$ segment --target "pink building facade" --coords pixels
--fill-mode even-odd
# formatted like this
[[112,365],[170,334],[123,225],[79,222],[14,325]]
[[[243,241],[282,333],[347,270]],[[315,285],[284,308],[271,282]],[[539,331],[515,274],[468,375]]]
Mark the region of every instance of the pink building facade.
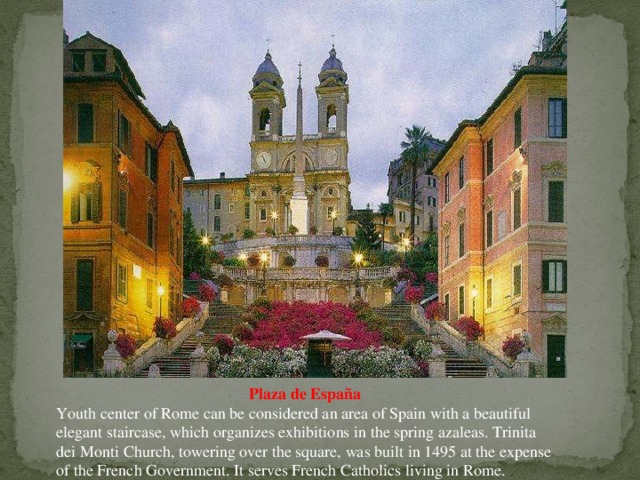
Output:
[[512,336],[522,336],[525,331],[531,335],[531,349],[540,361],[542,375],[561,377],[566,374],[565,343],[567,319],[567,237],[565,204],[567,145],[566,65],[562,63],[551,66],[531,65],[521,68],[481,118],[462,121],[434,163],[433,172],[439,177],[439,297],[447,306],[447,320],[453,322],[463,316],[473,316],[485,329],[485,342],[500,353],[503,341]]

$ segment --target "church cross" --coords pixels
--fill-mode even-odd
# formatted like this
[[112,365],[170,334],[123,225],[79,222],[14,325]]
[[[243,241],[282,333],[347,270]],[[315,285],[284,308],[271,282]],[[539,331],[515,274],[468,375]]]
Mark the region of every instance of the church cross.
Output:
[[271,38],[267,38],[266,40],[267,46],[267,52],[269,52],[269,48],[271,40]]

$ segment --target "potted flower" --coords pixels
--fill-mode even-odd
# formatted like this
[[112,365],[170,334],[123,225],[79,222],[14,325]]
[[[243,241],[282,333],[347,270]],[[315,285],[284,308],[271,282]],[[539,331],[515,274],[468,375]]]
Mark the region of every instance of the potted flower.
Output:
[[425,315],[428,320],[440,321],[445,319],[446,309],[446,305],[442,302],[437,302],[435,301],[428,304],[425,311]]
[[131,335],[124,333],[119,333],[114,343],[116,348],[118,352],[121,356],[125,360],[130,357],[135,353],[136,349],[136,344],[135,340]]
[[452,325],[455,329],[466,337],[467,341],[474,341],[484,334],[484,330],[482,326],[472,317],[468,316],[464,316]]
[[299,229],[294,225],[290,225],[288,229],[288,233],[292,235],[296,235],[298,233]]
[[275,230],[271,227],[267,227],[265,230],[266,235],[271,236],[275,236]]
[[196,316],[200,311],[200,304],[196,298],[192,297],[189,297],[183,300],[183,314],[188,317],[192,318]]
[[514,336],[510,336],[503,343],[502,348],[503,354],[508,358],[513,361],[515,361],[519,354],[525,350],[525,343],[519,338]]
[[333,228],[332,235],[336,236],[340,236],[343,235],[343,227],[339,226],[337,226]]
[[160,338],[165,340],[169,340],[176,336],[176,327],[173,321],[169,319],[161,317],[157,317],[154,324],[153,331],[157,338]]
[[315,262],[316,266],[322,268],[328,268],[329,264],[329,258],[325,255],[321,254],[316,257]]
[[200,299],[205,302],[212,302],[215,298],[215,290],[210,284],[206,283],[201,283],[198,290],[199,292]]
[[260,261],[260,258],[258,254],[254,252],[250,254],[247,258],[247,263],[251,268],[255,268],[259,265]]
[[287,268],[292,268],[296,263],[296,258],[288,254],[283,258],[282,262],[283,266]]

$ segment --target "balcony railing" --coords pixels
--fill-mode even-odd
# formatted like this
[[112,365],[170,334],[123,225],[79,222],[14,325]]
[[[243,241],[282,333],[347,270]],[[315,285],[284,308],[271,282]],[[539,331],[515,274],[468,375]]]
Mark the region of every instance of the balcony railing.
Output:
[[[356,269],[326,269],[318,267],[302,267],[300,268],[267,268],[266,275],[267,281],[306,280],[354,281],[356,280]],[[229,267],[219,267],[218,273],[224,273],[236,281],[262,281],[262,271],[261,267],[253,268]],[[361,268],[359,273],[361,281],[378,280],[383,280],[387,278],[394,277],[397,273],[399,267],[377,267],[373,268]]]

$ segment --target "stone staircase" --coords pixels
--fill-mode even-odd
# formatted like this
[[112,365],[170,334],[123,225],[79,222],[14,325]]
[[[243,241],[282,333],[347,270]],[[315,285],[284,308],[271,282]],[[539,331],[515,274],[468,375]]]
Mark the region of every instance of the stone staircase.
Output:
[[[241,321],[241,314],[245,311],[239,307],[228,305],[211,303],[209,309],[210,316],[205,322],[201,330],[204,335],[200,340],[206,352],[212,346],[215,335],[220,334],[230,334],[233,326]],[[190,337],[175,351],[170,355],[157,358],[153,363],[157,364],[160,369],[160,375],[164,378],[183,378],[190,377],[190,355],[196,349],[198,342],[194,334]],[[137,377],[148,377],[148,366],[137,374]]]
[[382,307],[377,307],[372,309],[376,314],[387,319],[390,325],[400,327],[407,336],[423,338],[430,342],[439,344],[446,355],[446,376],[453,378],[482,378],[486,376],[487,370],[486,364],[479,360],[471,358],[464,358],[459,355],[437,335],[427,335],[418,324],[411,319],[411,305],[398,304]]

